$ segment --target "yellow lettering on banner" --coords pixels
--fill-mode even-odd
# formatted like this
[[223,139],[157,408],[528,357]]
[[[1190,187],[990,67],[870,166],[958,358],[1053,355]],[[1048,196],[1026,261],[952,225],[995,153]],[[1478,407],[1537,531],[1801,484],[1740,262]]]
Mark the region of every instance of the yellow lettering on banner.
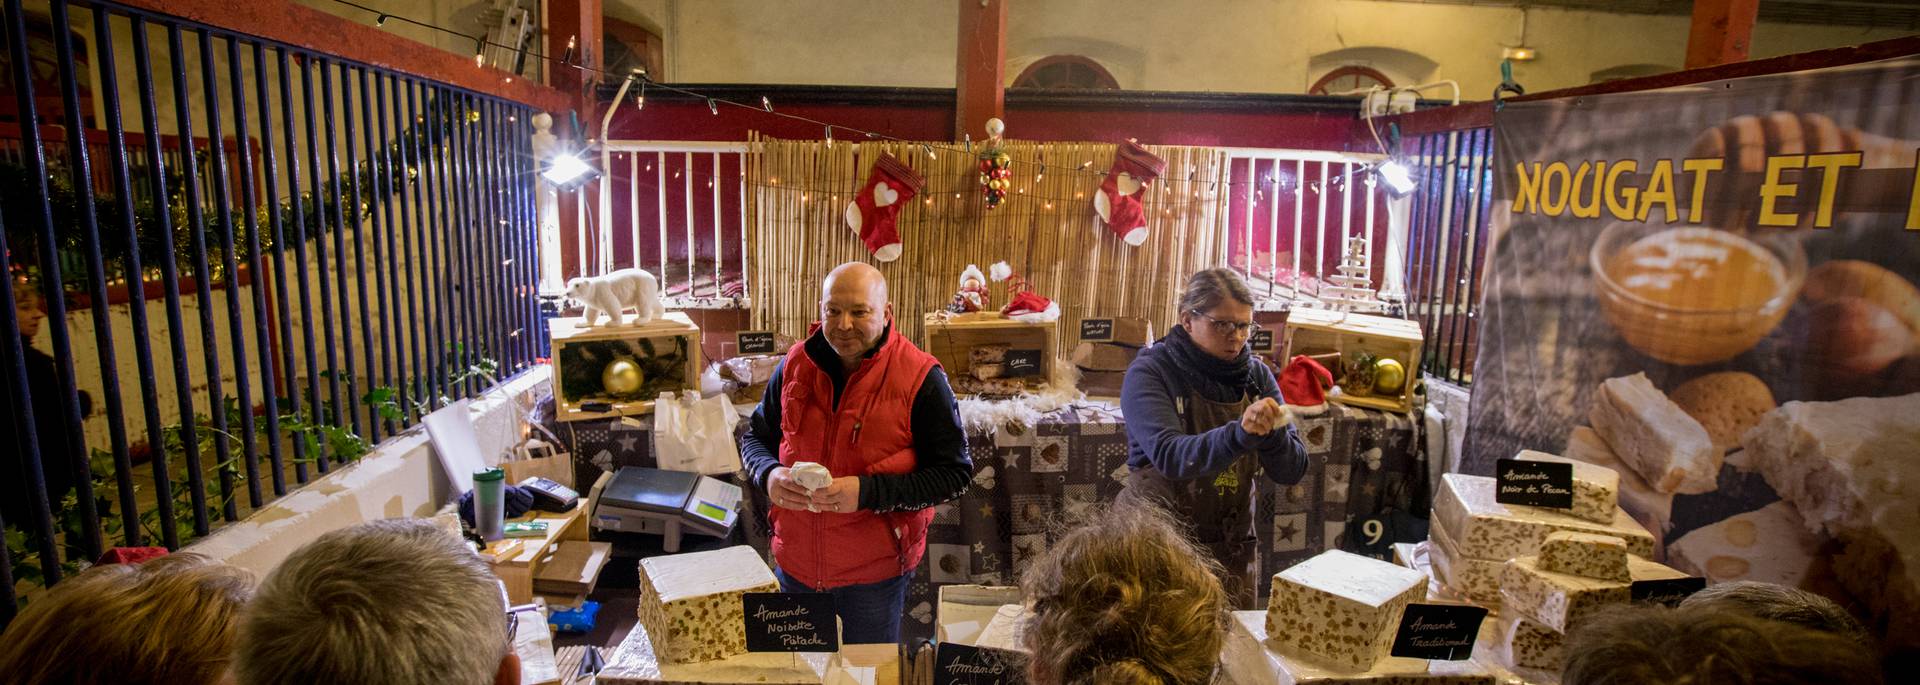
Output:
[[[1571,190],[1571,171],[1565,163],[1556,161],[1547,166],[1540,183],[1541,194],[1539,207],[1542,213],[1548,216],[1557,217],[1563,213],[1568,203]],[[1554,179],[1557,174],[1559,179],[1558,192],[1554,190]]]
[[1916,158],[1914,179],[1909,200],[1909,210],[1905,228],[1909,230],[1920,231],[1920,149],[1916,149]]
[[1760,189],[1761,202],[1759,210],[1758,224],[1763,226],[1780,227],[1792,227],[1798,222],[1798,213],[1779,213],[1774,211],[1777,198],[1792,198],[1797,192],[1797,183],[1788,183],[1780,180],[1781,172],[1788,169],[1799,169],[1805,167],[1806,155],[1781,155],[1767,158],[1763,183]]
[[1834,207],[1842,168],[1858,168],[1862,162],[1862,153],[1858,152],[1810,155],[1808,159],[1808,168],[1822,168],[1822,182],[1814,226],[1818,228],[1831,228]]
[[1635,219],[1644,223],[1647,219],[1655,202],[1662,204],[1666,223],[1673,223],[1679,218],[1674,188],[1673,166],[1671,160],[1656,160],[1648,186],[1640,197],[1640,202]]
[[1523,214],[1538,211],[1538,198],[1541,179],[1541,162],[1532,162],[1532,173],[1529,174],[1526,163],[1518,161],[1515,165],[1515,172],[1517,180],[1517,187],[1511,210],[1513,214]]
[[1701,224],[1704,218],[1704,202],[1709,175],[1724,168],[1724,160],[1720,158],[1707,158],[1705,159],[1687,159],[1683,161],[1682,166],[1685,172],[1692,174],[1692,185],[1690,195],[1688,222],[1692,224]]
[[1637,171],[1637,163],[1632,160],[1622,160],[1609,167],[1605,176],[1604,190],[1606,205],[1609,213],[1616,219],[1624,221],[1634,220],[1635,206],[1640,189],[1634,187],[1620,188],[1616,191],[1620,176]]
[[[1573,216],[1580,218],[1595,218],[1599,216],[1603,186],[1602,177],[1606,168],[1606,162],[1600,161],[1596,169],[1593,163],[1582,162],[1575,173],[1571,185],[1572,198],[1571,203]],[[1593,184],[1590,192],[1586,193],[1587,202],[1583,205],[1581,201],[1583,182],[1591,169],[1593,173]]]

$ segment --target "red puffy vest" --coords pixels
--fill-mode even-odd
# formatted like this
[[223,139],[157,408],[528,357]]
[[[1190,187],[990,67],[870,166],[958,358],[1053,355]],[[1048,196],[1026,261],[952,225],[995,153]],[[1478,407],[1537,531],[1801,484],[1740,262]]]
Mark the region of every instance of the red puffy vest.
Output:
[[[910,473],[916,466],[911,427],[912,406],[922,384],[937,361],[892,329],[880,349],[848,377],[836,411],[833,403],[834,381],[806,355],[804,341],[789,350],[782,373],[780,463],[786,467],[807,460],[825,465],[834,477]],[[822,590],[849,585],[873,583],[894,578],[916,569],[924,553],[927,528],[933,517],[932,508],[908,512],[815,513],[775,508],[769,513],[774,530],[773,555],[783,572],[809,587]]]

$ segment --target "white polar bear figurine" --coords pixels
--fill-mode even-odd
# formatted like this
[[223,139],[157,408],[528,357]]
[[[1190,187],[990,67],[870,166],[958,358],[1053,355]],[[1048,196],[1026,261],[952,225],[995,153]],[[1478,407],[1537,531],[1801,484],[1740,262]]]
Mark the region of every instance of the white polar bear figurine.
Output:
[[607,314],[613,327],[625,325],[624,311],[631,307],[638,312],[633,324],[645,324],[664,316],[665,308],[660,297],[659,283],[654,275],[641,268],[620,269],[598,277],[578,277],[568,281],[565,295],[583,305],[583,327],[594,327],[600,314]]

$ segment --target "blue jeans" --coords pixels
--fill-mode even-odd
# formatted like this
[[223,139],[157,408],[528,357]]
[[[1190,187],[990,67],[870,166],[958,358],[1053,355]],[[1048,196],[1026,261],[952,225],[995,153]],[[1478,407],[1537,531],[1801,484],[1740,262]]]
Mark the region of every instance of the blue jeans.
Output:
[[[842,622],[842,644],[881,644],[898,643],[900,622],[903,612],[905,594],[912,576],[911,572],[895,578],[874,583],[844,586],[823,591],[835,597],[836,612]],[[807,586],[775,568],[782,593],[822,592]]]

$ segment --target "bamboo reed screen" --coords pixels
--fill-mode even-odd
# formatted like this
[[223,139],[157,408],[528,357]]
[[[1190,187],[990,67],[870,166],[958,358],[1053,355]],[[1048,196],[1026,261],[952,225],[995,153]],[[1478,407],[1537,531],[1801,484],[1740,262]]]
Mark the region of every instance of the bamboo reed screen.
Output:
[[[998,208],[988,211],[981,196],[977,157],[954,150],[930,150],[917,143],[787,141],[755,136],[759,154],[749,154],[749,244],[754,326],[798,336],[817,318],[822,278],[836,265],[850,261],[872,262],[887,276],[899,329],[920,344],[922,315],[945,307],[954,295],[962,269],[972,263],[986,273],[993,262],[1004,261],[1062,309],[1054,355],[1064,355],[1077,338],[1076,322],[1083,317],[1141,316],[1154,322],[1156,331],[1167,331],[1180,288],[1189,273],[1225,264],[1226,178],[1227,153],[1212,148],[1149,146],[1169,164],[1163,176],[1143,196],[1150,238],[1138,248],[1124,244],[1099,219],[1091,203],[1116,153],[1114,144],[1007,142],[1002,149],[1013,158],[1012,188]],[[903,209],[898,221],[904,252],[895,262],[877,263],[843,217],[854,194],[865,185],[875,155],[892,154],[926,178],[926,188]],[[992,283],[994,309],[1006,302],[1006,283]]]

